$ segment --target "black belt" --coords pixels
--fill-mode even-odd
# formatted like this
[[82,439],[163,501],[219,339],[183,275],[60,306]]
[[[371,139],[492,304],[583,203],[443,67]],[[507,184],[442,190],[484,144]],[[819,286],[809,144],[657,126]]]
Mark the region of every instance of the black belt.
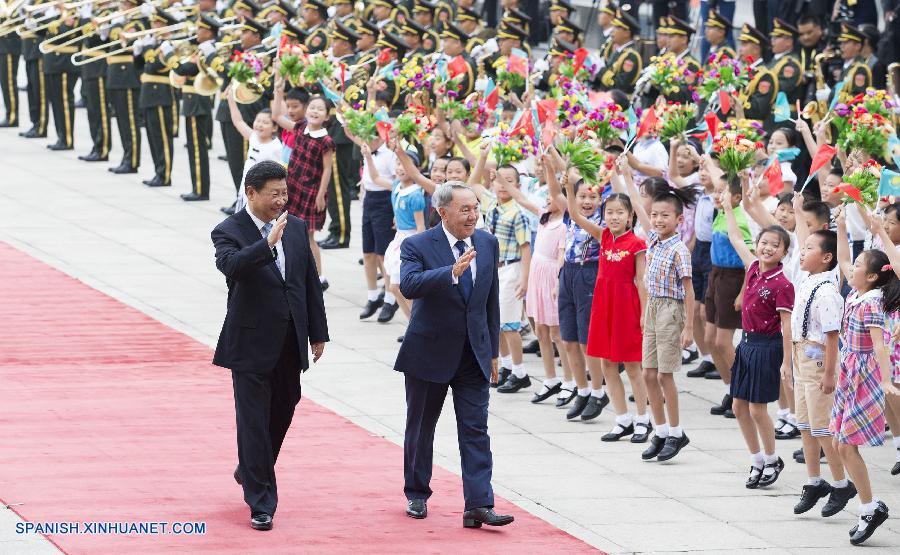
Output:
[[500,268],[522,261],[520,260],[522,259],[518,258],[516,259],[500,261],[498,263],[498,268]]

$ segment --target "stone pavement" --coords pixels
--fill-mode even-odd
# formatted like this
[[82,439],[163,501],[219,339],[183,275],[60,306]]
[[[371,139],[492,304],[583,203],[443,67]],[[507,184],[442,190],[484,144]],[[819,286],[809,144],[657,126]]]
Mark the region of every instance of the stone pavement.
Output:
[[[511,395],[492,394],[490,425],[495,462],[494,487],[508,500],[607,552],[717,551],[779,553],[849,552],[847,532],[855,520],[856,502],[838,516],[824,521],[813,511],[798,519],[791,512],[805,479],[804,467],[790,460],[800,441],[778,442],[778,452],[788,463],[779,483],[766,491],[743,488],[748,458],[735,421],[710,416],[707,409],[725,393],[721,382],[680,377],[682,421],[692,443],[671,463],[643,463],[638,456],[644,447],[626,442],[601,444],[600,437],[613,425],[610,411],[592,423],[566,422],[562,410],[529,404],[530,392]],[[46,141],[18,139],[15,128],[0,130],[0,239],[177,329],[213,346],[225,312],[225,279],[215,270],[209,232],[223,218],[217,208],[230,203],[234,193],[225,163],[214,158],[222,149],[218,132],[212,162],[212,201],[186,204],[177,195],[190,189],[184,138],[176,139],[173,189],[147,189],[139,181],[149,176],[150,159],[146,146],[141,174],[118,177],[106,172],[106,164],[86,164],[75,159],[88,148],[84,110],[77,111],[76,152],[52,153],[43,148]],[[325,252],[325,272],[332,286],[325,296],[332,338],[322,361],[304,376],[304,395],[344,416],[371,433],[401,444],[405,412],[402,376],[392,370],[403,318],[384,326],[357,318],[364,296],[357,225],[351,249]],[[900,515],[900,479],[888,475],[894,457],[889,447],[865,450],[877,495]],[[458,473],[460,466],[449,397],[435,440],[435,463]],[[53,551],[51,543],[15,535],[16,516],[4,508],[0,513],[0,553]],[[870,540],[868,552],[896,553],[900,546],[900,521],[895,515]],[[401,460],[378,462],[397,466],[397,511],[403,510]],[[531,373],[541,372],[540,361],[532,355],[525,357]],[[360,205],[354,202],[352,220],[358,225]],[[116,144],[111,160],[117,162],[121,152]]]

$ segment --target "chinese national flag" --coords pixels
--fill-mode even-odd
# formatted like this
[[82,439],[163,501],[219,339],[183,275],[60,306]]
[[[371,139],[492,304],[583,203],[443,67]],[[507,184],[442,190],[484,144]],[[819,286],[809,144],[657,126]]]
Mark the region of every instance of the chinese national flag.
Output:
[[785,185],[783,181],[779,160],[775,159],[764,172],[764,176],[768,183],[769,192],[771,196],[775,196],[781,193]]
[[499,96],[500,89],[498,87],[494,87],[487,95],[485,98],[485,104],[488,109],[493,111],[495,109],[499,102],[500,97]]
[[376,126],[378,133],[379,137],[386,143],[388,142],[390,137],[390,133],[392,129],[392,126],[390,122],[382,121],[377,121]]
[[542,144],[545,148],[549,147],[552,143],[556,135],[557,131],[553,120],[548,120],[543,126],[540,139]]
[[863,203],[863,201],[860,190],[854,186],[848,183],[842,182],[839,186],[834,189],[834,192],[846,194],[846,195],[854,200],[859,203]]
[[465,59],[460,55],[450,61],[447,66],[447,70],[449,74],[451,79],[454,78],[458,75],[466,73],[469,69],[469,67]]
[[558,104],[556,99],[545,99],[537,102],[536,107],[540,124],[544,124],[549,120],[553,120],[557,119],[557,106]]
[[511,53],[508,59],[507,70],[512,73],[516,73],[527,78],[528,76],[528,62],[526,59]]
[[707,129],[711,137],[715,137],[717,132],[720,121],[717,116],[713,113],[707,113],[704,117],[707,125]]
[[577,75],[579,71],[582,67],[588,55],[588,50],[582,47],[577,49],[574,53],[573,68],[573,75]]
[[836,148],[828,144],[824,144],[820,146],[812,160],[809,172],[809,176],[814,176],[819,169],[820,169],[831,160],[836,153]]
[[729,94],[723,90],[719,90],[719,99],[722,113],[727,115],[731,108],[731,100]]
[[516,123],[509,135],[515,135],[518,133],[528,137],[533,137],[535,134],[533,119],[530,112],[524,112]]
[[655,111],[652,107],[647,109],[647,112],[643,120],[640,124],[636,137],[640,138],[642,136],[648,132],[652,131],[655,127],[657,125],[658,119],[655,113]]

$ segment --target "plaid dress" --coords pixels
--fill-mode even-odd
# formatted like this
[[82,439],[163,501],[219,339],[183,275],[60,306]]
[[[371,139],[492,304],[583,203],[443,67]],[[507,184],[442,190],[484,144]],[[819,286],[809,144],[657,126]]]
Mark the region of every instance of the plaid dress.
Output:
[[324,171],[323,158],[326,153],[335,149],[333,141],[327,133],[323,137],[315,138],[305,133],[306,125],[305,120],[297,123],[295,130],[295,139],[288,166],[286,183],[288,188],[288,199],[286,207],[288,213],[304,220],[307,224],[309,229],[317,231],[324,227],[326,215],[325,209],[320,212],[316,210],[316,198]]
[[881,374],[875,355],[869,329],[873,327],[882,329],[886,326],[879,289],[860,296],[855,289],[848,297],[844,311],[840,377],[837,383],[829,428],[830,433],[842,444],[882,446],[885,429],[884,409],[885,405],[884,393],[881,385]]

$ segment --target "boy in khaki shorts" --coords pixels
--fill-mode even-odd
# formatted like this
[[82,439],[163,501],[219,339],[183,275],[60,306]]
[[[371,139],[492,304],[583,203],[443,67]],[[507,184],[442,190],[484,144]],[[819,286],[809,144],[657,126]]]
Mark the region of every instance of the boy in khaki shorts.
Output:
[[[794,389],[797,420],[803,443],[803,449],[809,480],[803,488],[800,501],[794,508],[794,514],[802,514],[813,508],[819,499],[830,496],[821,513],[824,517],[834,516],[857,494],[854,485],[846,479],[843,466],[828,429],[833,402],[839,356],[838,345],[843,309],[843,300],[837,286],[838,277],[834,270],[837,258],[837,240],[834,231],[819,230],[805,237],[800,255],[801,282],[797,290],[791,325],[797,339],[792,345]],[[824,451],[834,481],[831,485],[820,477],[820,449]]]
[[686,319],[685,314],[693,314],[694,302],[690,252],[675,229],[683,220],[683,205],[693,203],[695,193],[689,189],[672,189],[653,198],[649,216],[643,207],[637,189],[631,180],[626,179],[634,207],[641,225],[647,234],[647,267],[644,278],[648,296],[642,321],[643,331],[642,354],[643,372],[652,414],[656,426],[648,448],[642,454],[642,460],[666,461],[676,456],[690,441],[679,425],[678,394],[673,374],[680,369],[682,350],[693,343],[692,318]]

